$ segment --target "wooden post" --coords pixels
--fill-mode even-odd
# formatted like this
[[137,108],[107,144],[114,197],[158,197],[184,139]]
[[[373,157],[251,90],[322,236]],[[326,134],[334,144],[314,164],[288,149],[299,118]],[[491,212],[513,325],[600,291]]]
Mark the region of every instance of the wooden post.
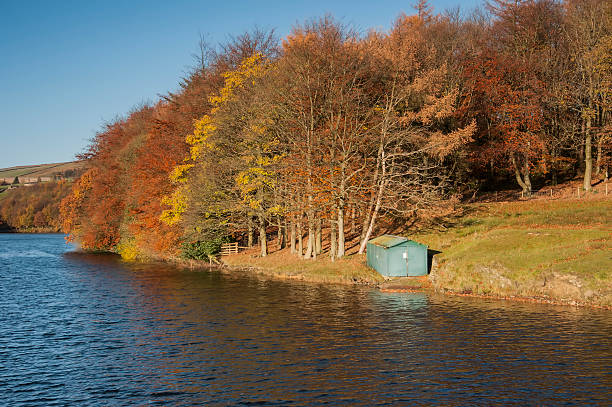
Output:
[[525,198],[524,197],[524,191],[521,191],[521,199]]
[[580,188],[578,185],[577,190],[577,197],[580,198]]
[[550,193],[551,199],[553,196],[553,191],[551,187]]

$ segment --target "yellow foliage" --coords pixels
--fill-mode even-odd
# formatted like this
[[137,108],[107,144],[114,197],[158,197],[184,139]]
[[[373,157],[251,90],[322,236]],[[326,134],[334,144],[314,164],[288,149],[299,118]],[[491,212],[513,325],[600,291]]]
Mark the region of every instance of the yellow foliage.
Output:
[[169,225],[173,225],[179,222],[183,213],[184,213],[187,207],[187,188],[184,186],[180,186],[169,196],[164,196],[162,199],[162,204],[165,205],[170,206],[170,209],[164,210],[160,216],[160,220]]
[[[217,128],[215,121],[215,115],[221,107],[233,99],[236,90],[248,82],[254,82],[254,78],[262,76],[269,67],[262,53],[256,53],[250,57],[245,59],[236,70],[224,73],[224,86],[217,95],[210,96],[209,100],[213,107],[210,113],[194,121],[194,132],[186,136],[186,142],[190,147],[188,156],[184,159],[184,163],[176,166],[169,175],[170,180],[179,186],[171,195],[162,197],[162,204],[171,207],[161,213],[160,219],[168,225],[173,225],[179,222],[187,207],[187,190],[185,185],[189,172],[204,152],[213,148],[213,143],[209,141]],[[266,131],[265,126],[254,126],[252,131],[262,133]],[[246,184],[252,181],[246,177],[242,182]],[[270,165],[265,162],[260,165]]]
[[176,166],[171,172],[169,176],[170,180],[171,180],[175,183],[185,183],[186,181],[186,177],[188,170],[192,168],[195,165],[191,164],[183,164]]
[[247,81],[254,83],[253,78],[261,77],[265,73],[267,66],[264,55],[260,53],[255,53],[250,57],[243,60],[240,66],[234,71],[227,72],[223,74],[225,80],[225,84],[218,95],[212,96],[209,99],[210,103],[216,108],[229,101],[233,97],[235,90],[243,85]]
[[275,205],[269,209],[270,214],[274,216],[276,216],[283,215],[285,211],[283,207],[280,205]]
[[126,240],[128,241],[123,241],[118,244],[116,248],[117,252],[121,255],[122,259],[129,261],[135,261],[141,255],[136,245],[134,240]]

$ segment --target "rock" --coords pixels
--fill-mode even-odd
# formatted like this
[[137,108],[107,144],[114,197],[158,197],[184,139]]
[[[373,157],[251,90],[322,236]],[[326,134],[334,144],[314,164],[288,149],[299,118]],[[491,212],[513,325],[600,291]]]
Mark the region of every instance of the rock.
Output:
[[[591,296],[594,294],[591,290],[585,290],[584,295],[582,290],[583,284],[579,277],[571,274],[562,274],[553,272],[544,276],[544,283],[541,292],[553,298],[566,299],[576,299],[580,300],[586,297]],[[590,291],[589,296],[586,295],[587,291]]]

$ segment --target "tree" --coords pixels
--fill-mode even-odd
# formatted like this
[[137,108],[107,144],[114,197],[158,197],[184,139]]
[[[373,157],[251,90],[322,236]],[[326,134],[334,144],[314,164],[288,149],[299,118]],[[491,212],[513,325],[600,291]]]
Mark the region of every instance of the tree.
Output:
[[592,148],[593,140],[593,128],[596,123],[604,120],[602,116],[603,111],[601,101],[607,99],[605,94],[610,92],[606,84],[606,74],[598,69],[598,63],[603,55],[600,51],[606,47],[605,43],[606,39],[612,32],[612,7],[609,2],[601,0],[573,0],[567,2],[567,34],[571,45],[572,55],[574,62],[574,74],[570,78],[572,87],[571,93],[575,108],[579,112],[582,123],[582,131],[584,143],[584,161],[585,165],[583,186],[586,191],[590,191],[591,187],[593,164]]
[[540,101],[541,90],[539,81],[533,77],[528,80],[529,68],[493,51],[488,51],[475,56],[467,62],[465,70],[465,85],[462,112],[468,120],[478,120],[480,132],[477,141],[480,147],[475,151],[479,159],[485,162],[500,162],[503,166],[512,170],[517,181],[526,195],[531,194],[532,185],[530,175],[532,170],[541,160],[544,149],[542,134],[542,107]]
[[[254,215],[258,218],[263,256],[267,253],[265,232],[268,210],[261,199],[253,198],[252,181],[259,186],[254,187],[255,195],[262,195],[264,183],[254,180],[253,174],[264,174],[262,157],[249,160],[236,160],[237,157],[246,157],[242,150],[249,135],[253,135],[263,128],[256,123],[245,120],[253,111],[253,96],[242,88],[252,89],[251,84],[264,74],[266,65],[264,53],[256,50],[260,47],[270,55],[271,37],[261,32],[239,37],[238,42],[228,47],[228,56],[242,54],[244,59],[233,59],[234,68],[220,74],[223,79],[222,86],[207,96],[209,111],[195,121],[194,129],[186,139],[190,151],[185,160],[171,171],[170,177],[175,183],[174,191],[161,200],[166,209],[161,214],[161,220],[170,225],[179,224],[184,228],[187,239],[212,239],[229,232],[228,227],[239,228],[248,224]],[[250,173],[243,167],[252,164]],[[254,54],[248,55],[243,54],[253,50]]]
[[364,184],[364,192],[369,198],[369,205],[365,213],[362,237],[359,252],[363,253],[381,210],[407,216],[427,207],[433,207],[440,203],[447,187],[448,174],[445,170],[445,160],[469,140],[476,126],[471,122],[459,129],[453,119],[457,103],[458,90],[447,83],[447,66],[437,66],[431,47],[423,33],[428,22],[419,16],[403,16],[398,18],[392,30],[387,36],[374,34],[370,35],[368,47],[378,58],[377,66],[381,67],[382,74],[377,102],[373,107],[372,129],[376,132],[372,151],[369,155],[372,170],[369,174],[368,183]]

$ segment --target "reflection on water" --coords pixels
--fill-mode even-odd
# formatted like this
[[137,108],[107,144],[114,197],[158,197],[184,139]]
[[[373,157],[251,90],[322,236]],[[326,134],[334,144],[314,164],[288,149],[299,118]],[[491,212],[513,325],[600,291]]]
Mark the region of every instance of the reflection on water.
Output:
[[[261,404],[296,405],[341,404],[353,405],[402,404],[470,405],[474,404],[555,405],[570,403],[605,404],[610,401],[612,388],[611,312],[447,297],[424,294],[383,293],[366,288],[336,287],[267,281],[245,275],[179,270],[164,264],[124,264],[116,257],[69,253],[58,235],[0,235],[0,281],[0,389],[6,404],[55,405],[188,405],[201,404],[234,405]],[[17,256],[37,250],[40,256]]]

